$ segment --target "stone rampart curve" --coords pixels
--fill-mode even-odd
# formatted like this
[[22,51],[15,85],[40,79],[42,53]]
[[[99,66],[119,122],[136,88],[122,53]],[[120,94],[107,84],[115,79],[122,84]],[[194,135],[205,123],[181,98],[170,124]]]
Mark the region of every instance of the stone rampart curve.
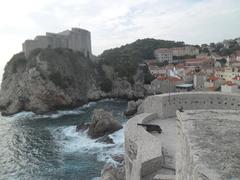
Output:
[[125,157],[126,171],[127,179],[143,179],[141,178],[155,171],[161,167],[162,159],[162,154],[161,150],[159,152],[159,148],[161,149],[161,143],[158,138],[147,132],[142,126],[138,126],[137,123],[146,123],[157,118],[157,114],[147,113],[143,113],[130,119],[125,127]]
[[147,113],[157,113],[160,119],[161,118],[167,118],[176,116],[176,110],[180,109],[182,106],[183,110],[211,109],[227,109],[236,110],[240,109],[240,94],[235,94],[216,92],[184,92],[182,93],[178,93],[164,94],[152,96],[147,97],[144,102],[144,112]]

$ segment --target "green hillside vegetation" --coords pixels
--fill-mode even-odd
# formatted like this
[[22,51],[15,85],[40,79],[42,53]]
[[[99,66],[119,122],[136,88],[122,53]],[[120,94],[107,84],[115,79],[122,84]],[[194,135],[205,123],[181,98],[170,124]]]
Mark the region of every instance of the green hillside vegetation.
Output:
[[163,40],[150,39],[148,38],[149,39],[144,39],[138,40],[132,43],[117,48],[106,50],[100,55],[100,63],[103,63],[111,66],[114,68],[115,72],[117,72],[119,77],[126,77],[131,83],[133,75],[136,73],[137,66],[145,60],[143,59],[153,59],[154,57],[154,50],[158,48],[163,48],[180,47],[184,46],[184,42],[167,41]]

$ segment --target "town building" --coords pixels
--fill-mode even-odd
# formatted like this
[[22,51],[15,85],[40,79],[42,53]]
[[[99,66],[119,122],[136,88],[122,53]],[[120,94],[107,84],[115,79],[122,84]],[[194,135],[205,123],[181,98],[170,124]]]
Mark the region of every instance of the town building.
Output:
[[200,90],[204,89],[204,82],[206,82],[206,75],[204,73],[200,72],[195,74],[194,73],[193,80],[193,85],[195,90]]
[[83,52],[85,56],[89,56],[92,54],[91,45],[91,35],[89,31],[87,30],[82,29],[78,28],[72,28],[71,30],[67,30],[59,33],[48,33],[47,31],[46,35],[36,36],[34,40],[26,40],[22,45],[23,52],[24,52],[27,58],[34,49],[43,48],[66,48],[71,49],[74,51],[78,51]]
[[240,88],[240,76],[238,76],[240,75],[236,76],[233,78],[233,82],[236,83]]
[[185,65],[187,66],[191,66],[203,68],[205,67],[210,68],[214,66],[214,61],[212,59],[208,58],[195,58],[193,59],[186,59],[185,61]]
[[204,82],[204,88],[210,91],[215,91],[219,89],[223,83],[223,80],[220,78],[213,76],[211,76],[206,79],[208,80]]
[[222,78],[227,81],[231,81],[234,77],[239,76],[240,76],[240,70],[237,68],[226,67],[224,68],[223,68],[215,70],[215,76],[219,78]]
[[240,50],[236,51],[236,60],[239,61],[240,61]]
[[172,63],[173,58],[173,54],[171,50],[167,48],[158,48],[160,49],[156,49],[154,52],[154,54],[156,58],[160,63],[167,62],[170,64]]
[[[173,62],[173,57],[193,56],[195,56],[199,55],[199,49],[193,46],[184,46],[186,47],[182,47],[166,48],[160,48],[155,50],[154,52],[156,59],[160,62],[168,61],[166,62],[171,63]],[[184,61],[181,59],[174,59],[175,64],[176,63],[180,63]]]
[[193,46],[184,46],[186,47],[181,47],[169,48],[172,50],[173,56],[178,56],[176,57],[183,56],[194,56],[199,55],[199,49]]
[[239,89],[237,84],[230,81],[228,81],[223,84],[225,85],[221,85],[221,92],[228,93],[240,93],[240,89]]
[[150,85],[145,85],[145,89],[147,90],[148,94],[158,94],[171,92],[175,92],[176,90],[176,85],[182,84],[185,82],[181,79],[176,77],[160,76],[153,80]]

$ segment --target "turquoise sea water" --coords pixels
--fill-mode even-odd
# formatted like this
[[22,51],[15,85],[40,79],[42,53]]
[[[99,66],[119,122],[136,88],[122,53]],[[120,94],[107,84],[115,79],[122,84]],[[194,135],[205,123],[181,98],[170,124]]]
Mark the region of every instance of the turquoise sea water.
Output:
[[97,143],[93,140],[87,137],[86,133],[83,132],[79,133],[75,131],[76,125],[82,122],[89,122],[91,117],[92,111],[96,108],[102,108],[113,113],[113,114],[123,125],[126,121],[126,117],[123,114],[126,108],[127,102],[119,100],[102,100],[102,101],[90,103],[82,107],[67,111],[60,111],[45,115],[36,115],[30,112],[22,112],[10,117],[0,117],[0,179],[3,180],[12,179],[17,180],[34,179],[38,180],[59,179],[57,180],[64,179],[72,180],[76,179],[81,180],[90,180],[100,176],[100,171],[106,162],[113,163],[111,155],[123,153],[123,129],[112,134],[111,136],[116,144],[114,145],[108,145],[101,143]]

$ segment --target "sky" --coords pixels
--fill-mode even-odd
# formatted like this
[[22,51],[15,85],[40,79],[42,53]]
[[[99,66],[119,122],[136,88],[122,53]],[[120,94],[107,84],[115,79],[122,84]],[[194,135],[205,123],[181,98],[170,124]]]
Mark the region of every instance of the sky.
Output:
[[220,42],[226,39],[240,37],[240,0],[123,0],[119,1],[113,0],[16,0],[0,0],[0,37],[1,41],[0,46],[0,80],[5,65],[14,54],[22,51],[22,43],[27,39],[32,39],[37,35],[42,35],[48,32],[58,32],[75,27],[79,27],[91,31],[93,53],[97,55],[101,54],[103,50],[116,47],[144,38],[154,38],[158,39],[182,41],[188,44],[198,44],[214,42]]

